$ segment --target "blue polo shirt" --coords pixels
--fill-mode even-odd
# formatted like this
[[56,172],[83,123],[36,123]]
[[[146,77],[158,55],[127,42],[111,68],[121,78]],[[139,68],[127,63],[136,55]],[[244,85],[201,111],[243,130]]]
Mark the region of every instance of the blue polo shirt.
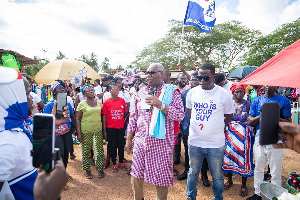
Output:
[[[260,116],[261,105],[264,103],[271,102],[279,102],[280,106],[280,116],[281,118],[286,117],[290,117],[291,115],[291,107],[290,100],[280,95],[276,94],[274,97],[268,98],[263,95],[260,96],[253,100],[253,101],[250,108],[249,114],[255,117],[258,116]],[[257,134],[255,136],[255,144],[258,144],[259,138],[259,133],[260,125],[258,122],[256,126],[257,130]]]
[[[52,110],[54,106],[54,100],[49,101],[47,104],[46,104],[44,108],[43,113],[46,113],[51,114],[52,112]],[[74,110],[73,110],[71,105],[70,104],[69,102],[67,105],[69,109],[69,111],[68,120],[62,124],[68,124],[69,129],[71,130],[71,122],[70,115],[73,114],[74,114]]]

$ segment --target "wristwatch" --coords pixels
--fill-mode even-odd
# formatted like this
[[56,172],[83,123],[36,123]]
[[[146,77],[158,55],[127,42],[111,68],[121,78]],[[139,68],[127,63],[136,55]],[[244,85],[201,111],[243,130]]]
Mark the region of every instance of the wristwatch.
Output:
[[161,110],[163,110],[166,106],[163,102],[160,109]]

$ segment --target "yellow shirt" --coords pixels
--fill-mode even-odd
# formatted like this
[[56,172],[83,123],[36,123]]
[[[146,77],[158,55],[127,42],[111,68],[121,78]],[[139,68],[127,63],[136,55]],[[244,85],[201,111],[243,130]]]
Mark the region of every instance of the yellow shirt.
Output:
[[97,105],[93,107],[89,106],[85,100],[78,104],[77,111],[82,111],[81,127],[81,131],[84,133],[93,133],[102,130],[101,113],[101,111],[102,107],[100,102],[98,101],[97,100]]

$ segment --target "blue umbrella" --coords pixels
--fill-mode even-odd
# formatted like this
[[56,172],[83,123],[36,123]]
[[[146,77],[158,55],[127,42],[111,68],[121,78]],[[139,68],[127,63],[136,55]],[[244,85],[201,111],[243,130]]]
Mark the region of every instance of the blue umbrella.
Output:
[[228,74],[227,78],[231,78],[242,79],[244,78],[254,71],[259,67],[256,66],[242,66],[244,67],[239,67],[233,70],[233,71]]

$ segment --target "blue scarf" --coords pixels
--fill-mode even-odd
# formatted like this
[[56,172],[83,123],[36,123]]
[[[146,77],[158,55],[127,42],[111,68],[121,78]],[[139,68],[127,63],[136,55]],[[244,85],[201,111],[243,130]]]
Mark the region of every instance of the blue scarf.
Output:
[[92,86],[88,84],[84,84],[86,85],[82,86],[81,91],[84,96],[85,91],[87,88],[88,87],[92,87]]
[[[150,136],[160,139],[165,139],[166,137],[166,131],[165,116],[163,112],[157,108],[154,108],[153,111],[150,124],[149,131]],[[170,105],[171,102],[173,97],[173,93],[175,89],[177,89],[178,88],[174,85],[165,84],[162,89],[161,92],[159,99],[161,100],[163,104],[168,105]],[[152,120],[153,120],[157,120],[153,128],[154,121],[152,123]]]

